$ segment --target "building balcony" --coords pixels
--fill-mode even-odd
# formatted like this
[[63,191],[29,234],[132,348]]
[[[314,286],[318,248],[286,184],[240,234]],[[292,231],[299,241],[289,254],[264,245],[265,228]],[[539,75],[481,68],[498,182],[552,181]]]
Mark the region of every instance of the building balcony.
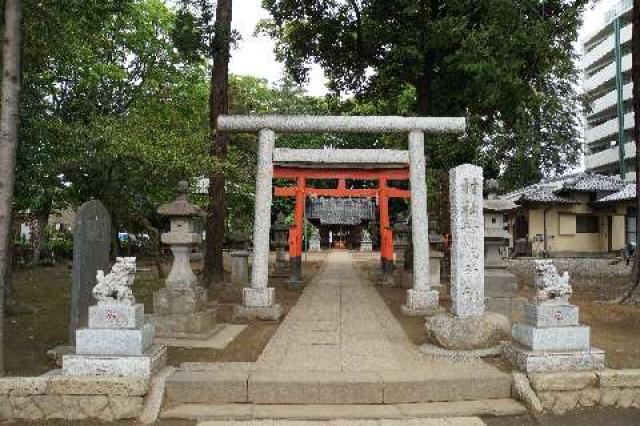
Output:
[[[618,163],[619,158],[618,145],[593,154],[585,155],[585,168],[588,170],[596,169],[605,166]],[[635,155],[635,145],[632,141],[624,145],[625,151],[625,159],[633,158]]]
[[[594,100],[592,106],[592,111],[588,115],[588,117],[592,117],[597,115],[617,105],[617,92],[614,86],[610,92],[603,96]],[[632,99],[633,84],[628,82],[623,88],[623,100],[626,101]]]
[[[600,125],[587,129],[585,133],[585,142],[588,144],[610,137],[614,140],[617,136],[618,128],[618,122],[617,117]],[[624,122],[625,130],[632,129],[635,123],[633,111],[624,115]]]
[[[612,28],[611,34],[590,51],[584,54],[582,62],[583,69],[587,70],[593,65],[603,61],[604,58],[607,61],[613,62],[615,56],[614,52],[615,48],[615,35]],[[632,33],[632,25],[627,25],[620,30],[620,43],[623,45],[631,41]]]
[[[616,64],[614,60],[611,63],[601,70],[590,77],[586,78],[584,84],[584,89],[586,93],[591,92],[608,83],[615,84],[616,72]],[[622,71],[623,73],[631,70],[632,62],[631,54],[628,54],[622,57]]]

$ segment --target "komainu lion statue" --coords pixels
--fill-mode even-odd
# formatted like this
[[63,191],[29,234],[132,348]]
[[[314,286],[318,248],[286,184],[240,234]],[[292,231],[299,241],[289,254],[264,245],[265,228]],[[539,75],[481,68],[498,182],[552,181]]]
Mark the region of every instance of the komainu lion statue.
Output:
[[136,257],[118,257],[110,272],[106,276],[102,270],[98,270],[96,275],[97,283],[92,292],[94,298],[98,301],[104,301],[126,303],[136,303],[131,288],[135,279],[136,265]]
[[536,289],[535,301],[542,302],[548,301],[551,302],[568,303],[568,299],[572,292],[572,288],[569,282],[569,276],[566,270],[563,275],[559,275],[552,260],[548,259],[542,260],[535,260],[535,277],[534,281]]

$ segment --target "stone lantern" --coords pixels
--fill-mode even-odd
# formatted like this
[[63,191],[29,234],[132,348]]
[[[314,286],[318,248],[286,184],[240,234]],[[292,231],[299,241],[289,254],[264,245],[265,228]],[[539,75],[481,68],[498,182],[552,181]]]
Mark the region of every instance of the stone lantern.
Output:
[[409,223],[409,217],[407,213],[398,214],[396,223],[393,226],[393,235],[394,239],[393,242],[396,259],[395,261],[396,265],[400,265],[405,266],[405,250],[411,243],[411,227]]
[[153,298],[154,312],[150,319],[155,326],[157,336],[163,337],[207,338],[215,332],[216,316],[216,308],[206,308],[207,300],[207,290],[198,285],[198,281],[190,266],[192,248],[201,242],[201,235],[195,232],[194,225],[194,218],[202,215],[201,209],[187,201],[187,182],[180,181],[177,188],[177,197],[173,202],[161,205],[158,210],[158,214],[170,216],[170,231],[161,235],[161,242],[169,245],[174,257],[171,270],[165,282],[165,287],[154,293]]
[[511,319],[517,307],[514,301],[518,292],[517,277],[507,270],[507,265],[503,258],[501,250],[508,245],[509,233],[505,228],[504,215],[518,208],[516,204],[497,195],[498,185],[495,180],[490,180],[485,183],[486,197],[483,202],[484,226],[485,278],[485,304],[488,311],[500,313]]
[[285,221],[285,216],[281,211],[277,216],[275,224],[271,226],[274,238],[274,243],[276,250],[276,256],[275,271],[277,275],[283,275],[288,273],[288,261],[286,251],[288,240],[289,226]]

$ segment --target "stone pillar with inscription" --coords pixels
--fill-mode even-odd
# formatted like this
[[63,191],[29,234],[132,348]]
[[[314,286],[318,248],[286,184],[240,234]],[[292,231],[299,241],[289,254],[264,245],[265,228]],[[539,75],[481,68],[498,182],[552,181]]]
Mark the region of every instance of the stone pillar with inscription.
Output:
[[99,200],[91,200],[81,205],[77,212],[74,226],[72,280],[70,311],[69,338],[71,343],[75,343],[76,330],[87,326],[88,318],[88,310],[92,300],[92,291],[96,283],[96,271],[101,270],[107,270],[110,266],[109,258],[111,239],[111,225],[110,216],[107,210]]
[[287,275],[289,271],[289,264],[286,250],[288,243],[288,237],[289,227],[285,221],[285,216],[281,211],[277,216],[275,224],[271,228],[273,232],[275,249],[276,249],[275,270],[275,274],[279,276]]
[[464,351],[485,350],[493,348],[499,353],[498,345],[504,340],[508,340],[510,336],[510,324],[508,319],[502,315],[494,313],[485,313],[484,288],[484,223],[482,207],[483,203],[483,172],[481,167],[465,164],[451,170],[450,179],[451,241],[451,287],[452,315],[440,314],[427,319],[426,325],[427,333],[431,341],[448,350]]

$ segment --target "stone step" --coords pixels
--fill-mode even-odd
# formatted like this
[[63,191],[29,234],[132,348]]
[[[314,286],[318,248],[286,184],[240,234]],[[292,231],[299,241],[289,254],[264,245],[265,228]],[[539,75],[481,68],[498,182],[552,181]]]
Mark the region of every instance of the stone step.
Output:
[[218,404],[247,402],[257,404],[388,404],[511,398],[512,375],[495,370],[479,367],[441,371],[417,370],[368,372],[272,371],[252,371],[247,368],[200,370],[179,370],[167,378],[165,406],[169,407],[185,403]]
[[342,405],[280,405],[246,404],[223,404],[219,405],[201,404],[183,404],[164,410],[160,417],[164,419],[187,419],[204,421],[209,420],[248,420],[271,419],[300,420],[314,420],[318,421],[336,419],[362,420],[367,419],[402,419],[479,416],[514,416],[526,414],[526,409],[523,405],[511,398],[468,401],[441,402],[402,404]]

